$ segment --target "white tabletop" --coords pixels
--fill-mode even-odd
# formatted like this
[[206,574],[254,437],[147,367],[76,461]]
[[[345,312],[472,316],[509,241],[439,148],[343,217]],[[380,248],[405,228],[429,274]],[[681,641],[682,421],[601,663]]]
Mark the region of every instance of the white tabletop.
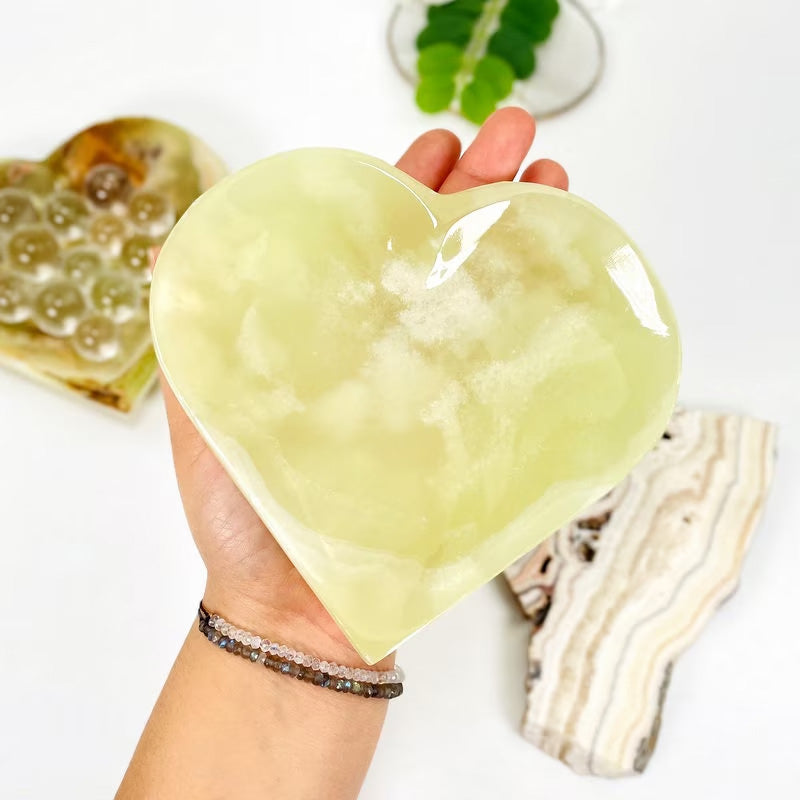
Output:
[[[540,125],[533,155],[559,158],[570,169],[573,189],[616,217],[649,255],[674,301],[685,342],[682,402],[760,415],[781,424],[776,484],[743,571],[741,586],[675,668],[656,754],[642,778],[612,782],[579,777],[520,738],[527,629],[499,581],[479,591],[405,645],[400,659],[409,675],[406,697],[394,704],[362,797],[367,799],[524,797],[615,798],[787,797],[800,779],[798,646],[800,477],[800,260],[796,235],[800,216],[800,59],[797,44],[800,6],[787,0],[743,4],[719,0],[620,0],[597,15],[608,45],[608,70],[597,92],[576,110]],[[0,604],[4,620],[0,662],[0,795],[10,798],[99,798],[112,796],[188,625],[203,584],[203,571],[183,518],[173,477],[163,410],[155,395],[129,424],[4,372],[0,373]],[[0,154],[37,157],[91,121],[129,113],[167,117],[199,134],[235,168],[274,152],[310,144],[348,146],[392,160],[425,127],[449,125],[467,139],[475,130],[461,119],[423,116],[388,59],[384,35],[392,0],[275,2],[29,0],[2,5]],[[154,623],[147,638],[127,634],[141,614]]]

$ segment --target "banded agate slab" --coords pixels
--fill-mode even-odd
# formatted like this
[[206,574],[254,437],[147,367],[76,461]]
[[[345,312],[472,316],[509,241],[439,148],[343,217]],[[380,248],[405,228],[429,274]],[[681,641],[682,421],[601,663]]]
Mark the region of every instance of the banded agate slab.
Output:
[[230,475],[360,654],[373,663],[472,590],[480,586],[619,482],[661,435],[674,405],[681,353],[673,313],[659,284],[634,244],[611,219],[575,195],[539,186],[503,183],[441,196],[380,160],[350,151],[311,148],[271,157],[223,180],[194,203],[174,228],[158,259],[151,294],[151,319],[158,358],[178,398]]

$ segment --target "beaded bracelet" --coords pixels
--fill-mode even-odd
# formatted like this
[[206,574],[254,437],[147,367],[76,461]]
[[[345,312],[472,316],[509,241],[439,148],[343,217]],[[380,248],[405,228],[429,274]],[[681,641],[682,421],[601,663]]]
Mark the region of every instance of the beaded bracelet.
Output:
[[319,687],[370,698],[392,699],[403,694],[403,673],[399,667],[389,671],[380,671],[346,667],[318,659],[235,627],[217,615],[209,613],[201,601],[198,612],[199,630],[211,643],[224,650],[299,680],[303,680]]

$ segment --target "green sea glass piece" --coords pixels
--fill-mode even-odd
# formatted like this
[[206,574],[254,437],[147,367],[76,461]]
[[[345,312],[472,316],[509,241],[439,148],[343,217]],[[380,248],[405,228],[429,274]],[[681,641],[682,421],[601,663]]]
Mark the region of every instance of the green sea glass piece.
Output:
[[159,255],[151,295],[151,317],[157,354],[172,388],[206,440],[317,595],[367,662],[374,662],[616,485],[662,434],[675,402],[681,353],[674,318],[665,295],[634,244],[611,219],[575,195],[531,184],[501,183],[441,196],[384,162],[350,151],[311,148],[271,157],[227,178],[202,196],[179,221]]

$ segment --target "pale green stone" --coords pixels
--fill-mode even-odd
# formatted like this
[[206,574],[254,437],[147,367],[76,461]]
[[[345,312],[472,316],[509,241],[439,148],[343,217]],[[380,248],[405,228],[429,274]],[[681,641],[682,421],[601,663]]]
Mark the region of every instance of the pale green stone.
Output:
[[315,149],[275,156],[233,175],[202,196],[179,221],[159,257],[151,297],[152,321],[160,361],[176,394],[231,475],[358,651],[372,663],[473,589],[481,585],[617,483],[660,436],[675,402],[681,352],[672,310],[636,247],[612,220],[575,195],[533,185],[502,183],[447,196],[438,195],[382,161],[347,151]]

